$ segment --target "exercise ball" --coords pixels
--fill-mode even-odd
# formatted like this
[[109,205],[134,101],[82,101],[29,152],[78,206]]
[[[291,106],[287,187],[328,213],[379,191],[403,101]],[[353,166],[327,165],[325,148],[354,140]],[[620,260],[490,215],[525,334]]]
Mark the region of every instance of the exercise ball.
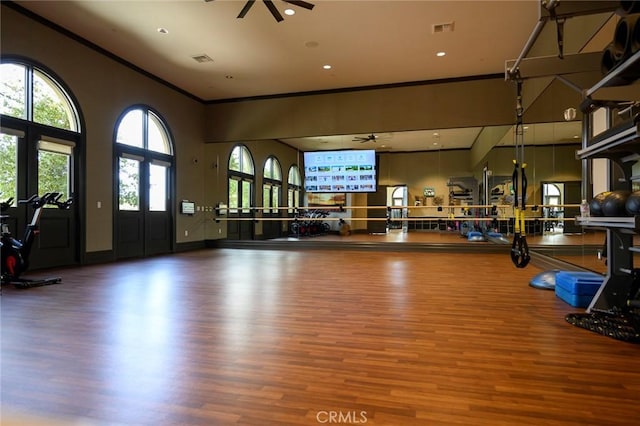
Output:
[[602,204],[602,211],[604,216],[611,217],[627,216],[626,206],[626,202],[632,191],[622,190],[612,191],[612,192],[606,196],[604,201]]
[[602,206],[604,201],[606,197],[611,192],[607,192],[603,192],[594,196],[590,203],[589,202],[590,214],[591,216],[598,217],[605,216],[602,210]]
[[630,215],[640,215],[640,191],[633,192],[628,198],[625,205],[627,213]]

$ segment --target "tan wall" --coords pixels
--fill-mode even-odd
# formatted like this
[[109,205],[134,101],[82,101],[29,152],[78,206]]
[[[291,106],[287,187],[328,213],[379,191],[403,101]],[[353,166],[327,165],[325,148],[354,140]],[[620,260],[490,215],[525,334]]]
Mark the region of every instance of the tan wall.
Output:
[[277,139],[311,136],[449,128],[508,124],[513,122],[513,86],[502,78],[427,84],[425,85],[350,92],[219,103],[207,105],[207,117],[206,140],[212,142],[242,140]]
[[[513,124],[514,92],[512,84],[499,78],[472,81],[442,82],[412,86],[220,103],[206,105],[53,30],[3,5],[0,47],[3,55],[13,55],[43,64],[65,83],[77,101],[84,119],[86,146],[85,200],[80,200],[85,210],[86,252],[108,251],[112,249],[113,229],[113,134],[117,119],[126,108],[139,104],[147,105],[159,112],[168,125],[175,142],[176,170],[176,211],[181,199],[195,200],[201,211],[192,216],[176,215],[176,242],[181,243],[226,236],[226,228],[212,220],[214,204],[227,199],[226,163],[232,146],[238,142],[246,143],[254,157],[258,174],[255,187],[261,188],[261,169],[267,155],[274,154],[281,161],[285,180],[289,165],[302,162],[297,151],[275,140],[288,137],[462,127]],[[408,184],[410,201],[422,193],[422,187],[431,186],[447,200],[448,190],[445,183],[449,177],[478,175],[478,169],[486,161],[500,173],[511,173],[511,155],[495,149],[487,141],[470,151],[456,151],[386,154],[380,155],[380,183],[385,185]],[[572,151],[558,148],[555,152],[532,150],[531,183],[541,180],[543,176],[563,176],[580,179],[579,165]],[[556,161],[549,163],[549,155],[566,158],[571,167]],[[257,190],[257,203],[261,205],[261,190]],[[353,196],[353,203],[361,203],[362,197]],[[531,109],[542,113],[545,108]],[[99,200],[103,208],[96,208]]]
[[[78,201],[86,207],[86,252],[112,250],[113,184],[113,156],[112,151],[115,125],[119,115],[127,108],[136,104],[145,104],[158,111],[167,123],[174,138],[176,147],[177,199],[189,198],[198,201],[203,198],[204,191],[202,167],[192,165],[192,159],[203,157],[203,105],[57,32],[26,17],[7,7],[2,7],[1,50],[3,55],[16,55],[43,64],[65,83],[76,99],[84,119],[86,139],[86,174],[85,178],[86,199]],[[195,217],[177,215],[177,242],[204,239],[204,230],[201,224],[194,223]],[[183,229],[191,229],[189,237],[184,237]],[[99,200],[102,204],[102,209],[96,208]]]
[[[469,177],[473,175],[469,166],[470,156],[470,150],[451,150],[449,151],[438,151],[381,155],[379,181],[381,185],[395,186],[403,184],[407,185],[409,205],[413,204],[416,196],[422,199],[424,187],[434,187],[436,195],[443,197],[444,204],[448,204],[449,188],[447,184],[450,177]],[[426,212],[415,209],[411,213],[418,216],[431,215],[433,211]]]

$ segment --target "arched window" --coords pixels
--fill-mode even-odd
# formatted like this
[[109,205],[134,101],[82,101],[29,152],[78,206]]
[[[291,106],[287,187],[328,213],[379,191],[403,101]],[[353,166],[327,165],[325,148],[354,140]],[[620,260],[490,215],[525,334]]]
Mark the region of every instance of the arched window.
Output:
[[253,189],[254,173],[254,164],[250,153],[246,146],[242,145],[238,145],[233,148],[228,163],[229,178],[228,203],[230,213],[237,213],[240,209],[242,213],[250,213]]
[[302,189],[302,183],[300,171],[298,166],[294,164],[290,168],[288,174],[287,206],[289,207],[288,212],[293,214],[295,210],[300,207],[300,197]]
[[[173,145],[169,131],[158,113],[145,106],[136,106],[124,112],[117,124],[115,135],[115,171],[117,178],[117,238],[116,245],[118,257],[145,256],[153,254],[170,252],[173,242],[173,218],[171,209],[173,196],[172,185],[174,173]],[[133,235],[139,236],[135,242],[130,241]]]
[[263,179],[263,211],[265,212],[278,213],[279,202],[282,183],[282,174],[279,161],[275,157],[271,156],[265,160]]
[[33,66],[17,63],[1,63],[0,68],[0,83],[2,87],[2,99],[1,114],[61,129],[79,132],[80,126],[77,112],[75,107],[66,91],[56,81],[44,71]]
[[247,175],[254,176],[254,165],[249,150],[245,146],[239,145],[232,150],[229,161],[229,171],[238,172]]
[[[64,85],[53,73],[23,59],[3,58],[0,67],[0,89],[2,97],[0,108],[2,123],[0,134],[0,193],[3,200],[14,198],[9,212],[11,233],[19,235],[30,220],[32,211],[18,201],[32,196],[53,192],[60,193],[60,200],[80,197],[80,186],[79,182],[82,140],[80,115],[71,95]],[[76,263],[78,259],[78,211],[76,203],[69,210],[51,209],[41,218],[40,228],[47,239],[34,246],[31,255],[33,267],[50,267]]]

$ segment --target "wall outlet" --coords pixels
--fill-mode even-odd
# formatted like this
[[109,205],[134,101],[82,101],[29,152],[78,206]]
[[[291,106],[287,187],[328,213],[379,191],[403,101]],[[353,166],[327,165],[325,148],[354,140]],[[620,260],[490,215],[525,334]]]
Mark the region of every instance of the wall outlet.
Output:
[[188,230],[185,230],[184,233],[185,236],[188,236]]
[[219,234],[223,233],[222,232],[221,228],[219,228],[218,231]]
[[102,206],[102,205],[101,201],[97,201],[97,207],[99,210]]

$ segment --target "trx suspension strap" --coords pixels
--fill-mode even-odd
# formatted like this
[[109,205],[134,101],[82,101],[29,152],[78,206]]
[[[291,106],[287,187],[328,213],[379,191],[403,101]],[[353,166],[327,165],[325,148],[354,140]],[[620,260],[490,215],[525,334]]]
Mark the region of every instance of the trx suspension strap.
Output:
[[516,79],[517,87],[516,112],[517,120],[514,134],[515,138],[515,149],[514,170],[512,176],[512,182],[514,190],[514,238],[511,250],[511,259],[515,266],[519,268],[523,268],[527,266],[530,260],[529,248],[526,239],[525,216],[526,203],[527,181],[525,170],[526,166],[524,162],[524,140],[522,94],[522,81],[519,77]]

